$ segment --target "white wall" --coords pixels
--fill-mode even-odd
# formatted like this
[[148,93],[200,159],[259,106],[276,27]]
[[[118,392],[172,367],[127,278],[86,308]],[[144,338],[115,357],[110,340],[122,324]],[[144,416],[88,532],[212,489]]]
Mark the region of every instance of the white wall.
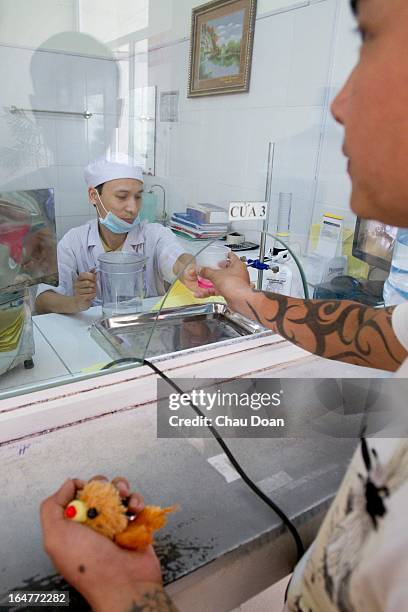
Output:
[[77,0],[0,0],[0,40],[2,44],[35,48],[56,32],[75,29],[75,4]]
[[[37,69],[32,80],[30,72],[30,64],[34,51],[0,45],[0,79],[3,84],[0,93],[0,189],[26,189],[55,187],[57,227],[59,237],[72,227],[82,223],[94,215],[93,208],[89,207],[86,187],[83,177],[84,166],[92,159],[104,155],[106,151],[118,149],[127,153],[128,143],[129,107],[126,103],[121,117],[118,112],[117,96],[128,98],[127,59],[119,62],[54,52],[37,52]],[[26,109],[30,108],[82,113],[86,109],[94,114],[89,120],[79,116],[30,113],[10,114],[10,106]],[[115,83],[116,67],[122,74],[118,92]]]
[[[112,61],[99,59],[103,49],[87,42],[85,47],[74,39],[60,39],[60,53],[41,51],[40,70],[33,85],[29,69],[33,51],[9,43],[17,40],[26,46],[52,34],[57,26],[64,30],[73,18],[73,2],[56,2],[53,9],[43,0],[35,0],[29,12],[26,0],[19,0],[20,8],[24,8],[20,31],[17,27],[16,2],[0,0],[5,19],[0,32],[0,79],[3,84],[0,93],[0,188],[55,187],[59,235],[93,215],[88,203],[82,175],[87,162],[111,149],[127,151],[129,130],[134,123],[129,111],[129,70],[134,66],[137,87],[156,85],[159,91],[180,90],[180,122],[173,124],[157,122],[156,176],[151,179],[167,187],[170,209],[183,210],[190,201],[210,201],[224,205],[234,199],[260,199],[264,197],[268,141],[276,142],[271,227],[273,231],[276,217],[278,191],[293,192],[292,228],[295,233],[307,235],[311,220],[318,221],[322,212],[345,211],[351,225],[353,216],[348,213],[349,183],[340,151],[342,132],[328,115],[328,106],[356,59],[358,42],[346,0],[321,0],[314,2],[290,0],[259,0],[254,46],[250,93],[187,99],[187,82],[191,9],[202,2],[198,0],[150,0],[149,5],[143,0],[142,14],[135,7],[132,19],[148,17],[149,38],[138,44],[139,53],[133,58],[118,61],[121,75],[119,96],[125,100],[121,116],[112,92]],[[82,112],[86,108],[95,114],[91,119],[26,114],[17,118],[7,110],[10,105]],[[116,49],[125,53],[131,40],[139,40],[144,28],[133,31],[126,42],[126,24],[115,8],[115,34],[125,34]],[[40,5],[50,11],[50,27],[41,30],[34,19],[35,36],[28,38],[29,21]],[[90,4],[82,3],[82,26],[98,36],[97,15]],[[95,82],[103,80],[103,90],[95,90]]]
[[[143,27],[148,17],[149,0],[123,1],[108,12],[105,10],[112,4],[102,0],[97,4],[88,0],[0,0],[0,77],[2,85],[0,92],[0,190],[51,187],[55,189],[58,238],[68,230],[94,216],[94,209],[89,206],[86,187],[83,177],[84,166],[93,158],[115,151],[128,152],[130,131],[140,129],[134,115],[139,112],[136,95],[134,105],[129,104],[131,95],[129,84],[129,42],[111,42],[116,37],[122,37]],[[90,120],[77,116],[25,112],[18,115],[9,113],[11,105],[23,109],[44,109],[68,113],[89,111],[94,114]],[[147,84],[147,60],[139,55],[136,59],[139,88]],[[74,31],[79,26],[88,35]],[[37,66],[34,74],[32,70],[33,59]],[[120,74],[119,84],[116,81],[118,70]],[[115,57],[124,58],[114,62]]]
[[[307,234],[312,220],[318,221],[322,212],[348,210],[349,182],[345,172],[345,163],[339,152],[342,138],[341,131],[327,115],[329,102],[356,58],[357,38],[351,33],[352,23],[347,0],[324,0],[310,3],[279,0],[264,0],[259,3],[254,45],[250,93],[187,99],[187,88],[190,16],[192,5],[201,4],[191,0],[177,0],[177,16],[173,32],[155,36],[156,47],[149,52],[149,84],[158,86],[158,92],[175,89],[180,91],[180,122],[175,124],[158,123],[156,169],[157,177],[168,189],[171,210],[183,210],[189,201],[211,201],[225,206],[233,199],[262,199],[264,195],[268,141],[276,142],[273,190],[275,205],[271,214],[271,228],[274,228],[278,191],[293,192],[292,227],[297,234]],[[351,226],[353,221],[351,215],[347,214]]]
[[112,0],[79,0],[79,22],[80,30],[96,37],[106,43],[131,35],[133,37],[139,33],[146,37],[149,24],[149,0],[120,0],[120,2],[112,2]]
[[[204,4],[203,0],[150,0],[149,7],[149,15],[148,34],[151,44],[174,42],[190,35],[191,23],[191,13],[193,8]],[[324,0],[257,0],[257,16],[260,17],[273,12],[277,12],[298,6],[304,6],[314,2],[319,2]]]

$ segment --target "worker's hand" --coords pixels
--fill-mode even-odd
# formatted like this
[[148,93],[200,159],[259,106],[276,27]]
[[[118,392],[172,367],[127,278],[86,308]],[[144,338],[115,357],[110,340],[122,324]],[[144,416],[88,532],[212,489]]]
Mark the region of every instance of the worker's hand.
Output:
[[202,288],[198,286],[198,275],[196,265],[190,263],[185,269],[180,279],[183,284],[189,289],[190,289],[196,298],[205,298],[210,296],[217,295],[214,288]]
[[[44,547],[59,573],[78,591],[86,598],[93,610],[106,610],[123,609],[118,607],[118,601],[130,601],[145,582],[159,588],[162,583],[160,563],[151,545],[144,553],[129,551],[121,548],[108,538],[99,534],[85,525],[64,518],[64,508],[75,498],[77,490],[82,488],[86,482],[77,480],[67,480],[58,491],[44,501],[41,506],[41,517]],[[128,508],[136,514],[144,508],[143,500],[140,495],[130,494],[128,482],[121,477],[111,481],[119,490],[122,497],[130,497]]]
[[85,272],[79,274],[74,283],[74,296],[78,311],[82,311],[86,310],[90,307],[93,300],[96,296],[97,291],[96,280],[96,272]]
[[228,253],[228,261],[221,264],[222,268],[218,270],[207,267],[200,268],[200,276],[211,281],[215,285],[215,295],[221,295],[226,299],[229,306],[234,310],[239,310],[242,303],[251,292],[252,288],[246,264],[241,261],[233,252]]

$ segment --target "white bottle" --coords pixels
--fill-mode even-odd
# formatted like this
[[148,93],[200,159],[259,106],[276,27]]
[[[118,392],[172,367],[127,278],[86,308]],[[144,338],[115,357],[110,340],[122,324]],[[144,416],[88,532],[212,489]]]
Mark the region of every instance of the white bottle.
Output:
[[287,296],[291,295],[293,275],[291,268],[287,263],[283,263],[290,259],[287,251],[284,251],[273,257],[270,265],[270,269],[265,274],[264,291],[276,293]]

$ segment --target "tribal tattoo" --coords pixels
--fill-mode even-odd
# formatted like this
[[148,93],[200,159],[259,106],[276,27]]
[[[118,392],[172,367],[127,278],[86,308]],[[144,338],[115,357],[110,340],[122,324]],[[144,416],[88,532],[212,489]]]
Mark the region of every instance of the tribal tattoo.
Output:
[[142,593],[140,597],[133,601],[131,605],[127,610],[127,612],[179,612],[172,602],[170,598],[162,587],[158,586],[155,589],[145,591],[147,592]]
[[302,300],[271,293],[253,291],[254,299],[248,299],[246,304],[252,315],[259,323],[272,329],[291,342],[304,349],[323,357],[359,365],[395,371],[406,357],[406,352],[397,340],[392,328],[391,320],[394,307],[380,309],[376,309],[351,301]]

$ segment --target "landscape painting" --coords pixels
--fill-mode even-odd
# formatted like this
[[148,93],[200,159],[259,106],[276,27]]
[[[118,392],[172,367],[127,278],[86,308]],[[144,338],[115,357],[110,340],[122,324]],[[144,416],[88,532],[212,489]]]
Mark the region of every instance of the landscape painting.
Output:
[[218,0],[193,9],[189,85],[189,97],[226,93],[248,92],[256,10],[256,0]]

